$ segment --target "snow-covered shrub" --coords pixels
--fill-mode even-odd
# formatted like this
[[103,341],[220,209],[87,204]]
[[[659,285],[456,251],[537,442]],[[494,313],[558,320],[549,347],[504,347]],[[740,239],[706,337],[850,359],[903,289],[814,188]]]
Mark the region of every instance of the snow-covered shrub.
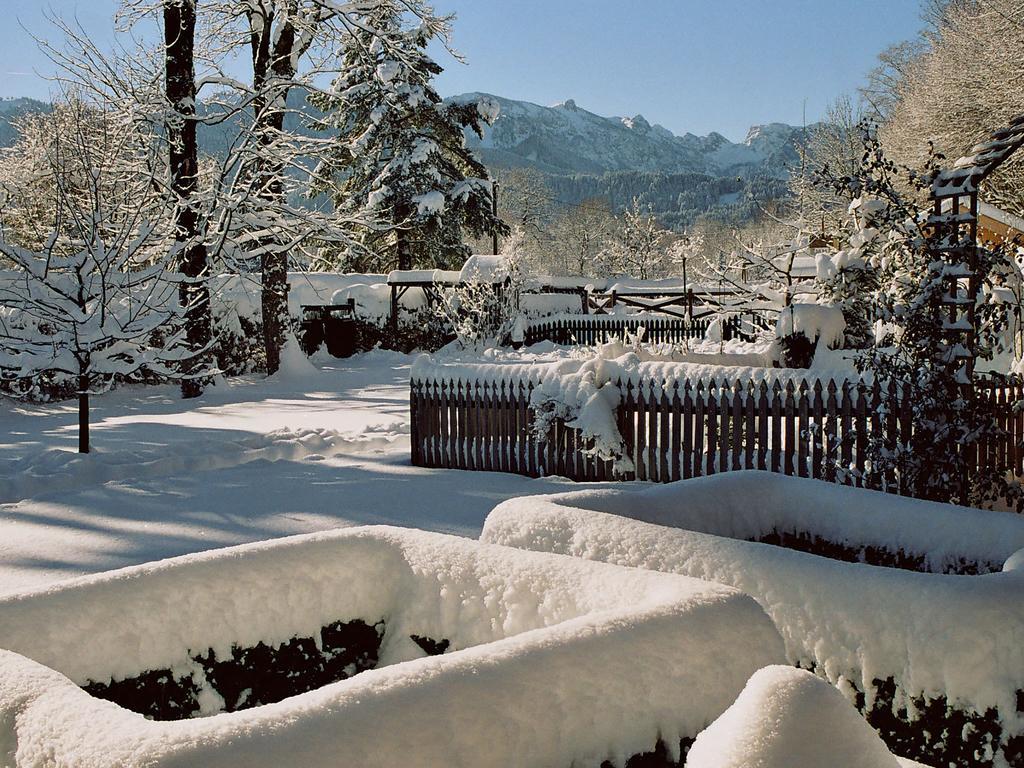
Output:
[[884,239],[875,224],[883,222],[888,206],[884,201],[856,198],[848,208],[853,220],[846,247],[832,254],[818,254],[816,279],[819,300],[840,309],[846,322],[843,345],[849,348],[866,348],[874,342],[873,327],[876,317],[872,297],[878,288],[878,273],[881,263]]
[[239,313],[236,307],[218,302],[213,304],[212,321],[213,351],[218,370],[227,375],[238,375],[266,370],[265,351],[263,341],[263,327],[258,315],[254,317],[244,313]]
[[698,737],[688,755],[687,768],[834,768],[896,768],[915,765],[895,757],[838,691],[808,672],[784,666],[770,666],[754,674],[734,704]]
[[612,460],[615,473],[625,473],[633,470],[633,463],[628,456],[628,450],[618,429],[616,414],[621,398],[616,375],[623,371],[618,365],[598,358],[587,362],[574,374],[558,378],[548,378],[533,390],[530,403],[535,415],[535,428],[538,435],[546,436],[556,419],[572,429],[578,429],[585,446],[584,453],[601,460]]
[[444,318],[450,325],[463,349],[479,349],[512,341],[522,342],[525,327],[520,308],[520,297],[525,281],[522,269],[522,257],[516,250],[496,256],[473,256],[467,260],[460,274],[460,284],[444,295],[445,301],[439,306]]
[[836,348],[842,345],[846,324],[842,311],[836,307],[811,304],[792,304],[779,311],[775,332],[780,364],[788,368],[810,368],[820,348]]
[[[485,541],[694,576],[734,586],[755,598],[773,619],[785,639],[789,663],[812,670],[838,687],[861,711],[895,753],[937,765],[977,768],[985,766],[1024,766],[1024,726],[1017,709],[1024,696],[1024,611],[1024,519],[1008,514],[962,508],[768,473],[732,472],[639,491],[600,490],[505,501],[488,516],[481,538]],[[812,541],[825,552],[829,542],[860,560],[895,558],[894,564],[920,568],[921,572],[839,561],[763,543],[792,540]]]
[[[483,768],[618,764],[662,741],[661,754],[674,764],[698,732],[728,707],[755,669],[783,660],[782,640],[755,601],[731,588],[676,576],[481,544],[458,537],[396,528],[376,527],[339,530],[201,553],[92,576],[0,600],[0,675],[0,755],[17,754],[17,766],[245,766],[249,768],[350,765],[365,767],[474,765]],[[171,679],[195,699],[186,700],[188,719],[154,722],[87,693],[81,685],[106,694],[152,692]],[[245,710],[206,718],[225,709]]]
[[[923,197],[938,183],[940,156],[933,154],[921,171],[900,167],[886,157],[872,124],[862,126],[863,155],[859,166],[844,176],[822,169],[819,182],[858,200],[861,220],[879,233],[871,236],[875,289],[868,297],[879,336],[858,358],[857,367],[880,381],[897,383],[893,389],[883,388],[881,408],[890,414],[910,410],[913,424],[908,438],[894,447],[875,433],[867,435],[870,463],[867,481],[881,486],[888,476],[899,476],[902,492],[921,498],[977,504],[1006,500],[1024,506],[1020,485],[1008,482],[1002,467],[982,467],[975,472],[973,455],[980,443],[1005,436],[992,402],[973,393],[976,360],[990,360],[1003,342],[1009,319],[1008,305],[982,290],[982,286],[996,284],[1016,269],[1005,249],[974,248],[966,259],[961,248],[939,249],[942,240],[968,245],[960,224],[939,223],[940,233],[905,188]],[[950,297],[964,306],[964,313],[951,316]],[[969,319],[966,304],[973,304]]]

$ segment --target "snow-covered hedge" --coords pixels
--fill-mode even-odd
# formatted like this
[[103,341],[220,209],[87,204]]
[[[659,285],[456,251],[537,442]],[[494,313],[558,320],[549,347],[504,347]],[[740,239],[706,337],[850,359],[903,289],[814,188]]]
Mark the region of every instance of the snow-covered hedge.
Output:
[[[753,596],[771,616],[785,639],[789,662],[815,671],[847,693],[896,753],[935,764],[965,766],[1024,765],[1024,721],[1018,711],[1024,697],[1024,519],[1005,513],[971,510],[765,473],[733,472],[638,491],[602,490],[510,500],[498,506],[486,520],[482,540],[694,576],[735,586]],[[920,572],[839,561],[742,538],[813,544],[825,553],[834,544],[840,553],[884,562],[892,554],[897,564],[940,573]],[[941,571],[982,572],[978,576],[945,574]]]
[[688,756],[687,768],[868,768],[923,768],[920,764],[893,756],[879,738],[837,691],[810,673],[790,667],[772,665],[754,674],[735,703],[698,737]]
[[[436,349],[451,339],[451,330],[446,320],[429,307],[422,290],[408,290],[399,300],[398,338],[391,338],[389,327],[391,308],[391,289],[384,274],[363,274],[291,272],[289,276],[289,310],[295,335],[301,339],[302,305],[342,305],[350,300],[354,302],[356,324],[350,329],[355,335],[354,348],[367,350],[379,345],[402,350],[421,349]],[[260,281],[259,274],[248,275],[222,275],[211,280],[212,309],[217,340],[215,350],[219,366],[227,373],[234,374],[263,369]]]
[[[21,766],[318,766],[594,766],[649,751],[659,742],[672,758],[733,701],[752,671],[783,658],[780,636],[755,601],[730,588],[675,576],[493,546],[445,535],[375,526],[302,536],[192,555],[66,582],[42,591],[0,599],[0,675],[0,763]],[[274,703],[212,716],[170,721],[150,721],[113,703],[92,697],[81,686],[143,678],[190,677],[202,698],[200,714],[215,713],[225,703],[203,664],[210,659],[232,659],[244,667],[249,653],[276,662],[287,654],[330,657],[339,644],[352,657],[343,673],[352,677]],[[355,675],[376,658],[378,667]]]
[[617,514],[641,521],[747,541],[772,543],[840,559],[932,573],[978,574],[1000,572],[1006,560],[1024,546],[1024,517],[909,498],[837,484],[755,470],[742,470],[691,479],[684,482],[642,490],[643,503],[636,503],[634,494],[606,490],[558,495],[558,504]]

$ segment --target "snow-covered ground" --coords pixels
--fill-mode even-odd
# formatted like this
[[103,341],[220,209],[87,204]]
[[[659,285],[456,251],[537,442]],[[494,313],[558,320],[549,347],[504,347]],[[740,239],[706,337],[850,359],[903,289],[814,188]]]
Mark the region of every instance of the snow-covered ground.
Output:
[[314,371],[299,365],[269,380],[258,376],[236,378],[212,388],[199,400],[182,401],[174,387],[124,389],[93,398],[93,454],[77,455],[76,404],[38,406],[0,401],[0,593],[11,593],[63,578],[215,547],[349,525],[387,523],[477,537],[487,512],[498,502],[516,495],[553,492],[578,487],[563,481],[413,468],[409,461],[408,380],[412,357],[380,351],[345,360],[322,359]]

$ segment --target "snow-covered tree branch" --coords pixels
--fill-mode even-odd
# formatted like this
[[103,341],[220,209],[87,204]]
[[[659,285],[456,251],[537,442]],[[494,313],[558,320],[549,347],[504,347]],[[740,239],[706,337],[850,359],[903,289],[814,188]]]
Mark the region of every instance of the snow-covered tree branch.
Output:
[[[167,378],[179,376],[179,364],[190,356],[181,325],[187,309],[179,303],[180,275],[169,270],[169,234],[158,220],[150,219],[148,190],[154,182],[156,162],[123,164],[137,140],[135,127],[74,100],[61,110],[60,132],[50,135],[46,151],[55,222],[42,247],[35,250],[0,241],[0,251],[15,268],[0,283],[0,378],[15,392],[29,391],[43,379],[64,379],[76,390],[79,401],[79,451],[89,452],[89,394],[107,389],[115,381],[152,376]],[[139,172],[147,166],[151,174]]]

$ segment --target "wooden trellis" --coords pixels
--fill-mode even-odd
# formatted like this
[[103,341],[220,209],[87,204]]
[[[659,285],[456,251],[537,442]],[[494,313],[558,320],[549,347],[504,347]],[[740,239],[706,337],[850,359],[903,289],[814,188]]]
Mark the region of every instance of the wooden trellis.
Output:
[[962,385],[970,386],[973,381],[976,333],[976,304],[982,288],[977,270],[979,188],[982,182],[1024,144],[1024,113],[1010,121],[1008,126],[993,133],[989,140],[973,147],[970,154],[957,160],[952,168],[941,171],[934,180],[931,192],[933,210],[928,220],[931,231],[931,252],[944,263],[944,277],[947,282],[943,300],[946,310],[946,351],[950,364]]

